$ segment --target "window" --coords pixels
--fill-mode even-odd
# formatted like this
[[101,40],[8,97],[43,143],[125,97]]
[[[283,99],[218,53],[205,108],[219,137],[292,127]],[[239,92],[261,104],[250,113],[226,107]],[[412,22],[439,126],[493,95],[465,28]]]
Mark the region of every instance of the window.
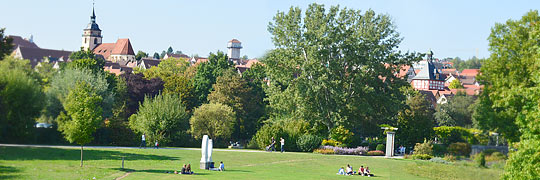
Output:
[[88,38],[85,38],[85,45],[87,42]]
[[98,38],[94,39],[94,44],[97,44],[97,39]]

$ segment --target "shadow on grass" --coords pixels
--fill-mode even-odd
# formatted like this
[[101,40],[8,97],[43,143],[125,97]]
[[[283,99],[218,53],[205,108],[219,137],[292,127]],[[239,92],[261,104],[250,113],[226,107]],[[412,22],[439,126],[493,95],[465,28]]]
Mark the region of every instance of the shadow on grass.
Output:
[[20,172],[20,170],[14,167],[8,166],[0,165],[0,179],[20,179],[20,177],[16,175],[12,175],[10,174],[14,173]]
[[238,172],[249,173],[253,171],[242,170],[228,169],[224,170],[227,172]]
[[[174,174],[174,170],[170,170],[154,169],[149,169],[139,170],[131,169],[123,168],[125,169],[119,168],[113,168],[111,169],[125,172],[143,172],[150,173],[167,174]],[[206,175],[207,175],[210,173],[200,172],[194,172],[196,173],[191,175]],[[177,175],[189,176],[191,176],[187,174],[179,174]]]
[[[45,148],[17,147],[0,147],[0,160],[80,160],[80,149]],[[105,150],[88,149],[84,149],[83,154],[83,160],[121,160],[123,156],[127,160],[181,160],[177,157],[164,156],[158,155],[138,154],[132,153],[124,153],[119,151]]]

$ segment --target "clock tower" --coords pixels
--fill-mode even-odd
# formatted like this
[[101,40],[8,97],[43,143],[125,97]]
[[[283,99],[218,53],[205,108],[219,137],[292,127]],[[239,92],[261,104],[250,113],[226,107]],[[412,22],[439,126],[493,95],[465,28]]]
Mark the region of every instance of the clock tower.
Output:
[[93,11],[92,13],[91,20],[87,27],[84,29],[82,37],[82,48],[85,50],[92,50],[96,47],[102,43],[102,39],[101,30],[100,30],[98,25],[96,22],[96,18],[94,8],[93,6]]

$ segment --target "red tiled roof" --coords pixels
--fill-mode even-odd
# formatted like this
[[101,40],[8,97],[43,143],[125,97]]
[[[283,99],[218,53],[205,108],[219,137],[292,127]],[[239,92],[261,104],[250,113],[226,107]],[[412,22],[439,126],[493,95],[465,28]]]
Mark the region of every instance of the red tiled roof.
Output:
[[477,75],[480,71],[480,69],[464,69],[461,73],[460,75],[465,76],[477,76]]
[[115,48],[112,50],[112,54],[117,55],[135,55],[135,54],[133,50],[130,42],[129,39],[118,39],[116,43]]
[[233,39],[228,42],[238,43],[242,43],[240,41],[236,39]]
[[94,54],[102,55],[105,59],[108,59],[116,45],[116,43],[103,43],[94,48],[93,53],[94,51]]

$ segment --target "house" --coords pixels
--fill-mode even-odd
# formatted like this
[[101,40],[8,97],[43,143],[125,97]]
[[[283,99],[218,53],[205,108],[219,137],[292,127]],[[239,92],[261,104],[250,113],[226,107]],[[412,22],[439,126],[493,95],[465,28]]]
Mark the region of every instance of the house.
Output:
[[13,39],[12,40],[13,47],[11,51],[13,51],[19,47],[37,48],[39,48],[33,41],[33,36],[30,37],[30,39],[23,38],[20,36],[18,36],[10,35],[6,37]]
[[425,66],[421,68],[421,69],[412,80],[411,83],[415,89],[420,90],[443,90],[445,89],[445,85],[444,85],[446,77],[441,73],[439,69],[436,68],[432,61],[433,59],[433,53],[431,50],[428,54],[428,58],[427,63],[422,64]]
[[137,66],[138,67],[142,69],[149,69],[154,66],[158,66],[161,61],[156,59],[150,58],[141,58],[139,61],[139,62]]
[[11,56],[12,55],[16,58],[22,59],[26,59],[30,60],[30,64],[33,68],[34,67],[45,59],[52,60],[52,62],[51,63],[59,61],[64,62],[68,61],[69,57],[72,52],[70,51],[59,50],[47,49],[37,48],[31,47],[19,46],[12,52]]
[[256,59],[250,59],[243,62],[245,62],[245,63],[237,65],[235,65],[235,67],[238,73],[242,73],[249,69],[254,65],[261,62]]

